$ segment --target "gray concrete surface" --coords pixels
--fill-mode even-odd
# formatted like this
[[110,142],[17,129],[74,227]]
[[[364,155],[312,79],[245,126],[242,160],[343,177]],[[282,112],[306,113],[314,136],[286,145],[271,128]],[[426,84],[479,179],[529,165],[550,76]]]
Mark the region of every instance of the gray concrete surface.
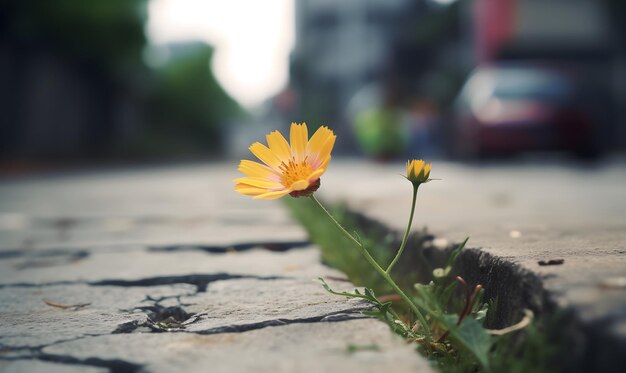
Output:
[[[58,371],[105,372],[209,372],[295,372],[347,371],[376,372],[391,366],[398,372],[433,371],[427,362],[379,321],[361,316],[367,304],[329,295],[314,279],[320,276],[340,278],[344,275],[321,264],[318,249],[307,244],[304,230],[292,222],[278,201],[255,201],[234,193],[231,180],[237,175],[235,162],[228,164],[48,175],[0,181],[0,372],[53,372]],[[353,290],[349,282],[328,280],[338,290]]]
[[[372,371],[391,363],[399,371],[429,370],[424,361],[375,320],[356,319],[362,306],[325,294],[312,279],[320,275],[342,276],[319,263],[319,251],[306,245],[306,232],[293,222],[278,201],[254,201],[233,192],[231,179],[237,177],[236,162],[228,163],[42,175],[0,180],[0,371],[52,371],[66,367],[92,371],[168,371],[179,366],[191,372],[213,367],[261,371],[323,371],[332,369]],[[597,166],[539,160],[473,165],[435,162],[431,176],[440,179],[421,187],[414,228],[428,227],[440,246],[471,236],[468,247],[476,247],[539,276],[546,291],[563,307],[569,307],[602,337],[617,338],[617,346],[626,346],[626,161],[615,159]],[[398,231],[404,230],[410,202],[410,185],[403,177],[403,163],[382,164],[336,159],[322,179],[320,198],[331,201],[346,201],[351,207],[381,221]],[[46,306],[44,299],[67,305],[90,304],[75,310]],[[352,344],[377,346],[349,355],[346,347]],[[541,266],[538,261],[564,259],[561,265]],[[284,245],[254,245],[277,241]]]

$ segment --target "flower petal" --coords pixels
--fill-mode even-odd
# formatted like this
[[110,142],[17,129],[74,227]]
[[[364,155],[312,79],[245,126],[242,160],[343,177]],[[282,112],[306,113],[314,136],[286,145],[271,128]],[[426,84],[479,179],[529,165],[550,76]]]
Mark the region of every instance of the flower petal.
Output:
[[332,157],[328,156],[326,159],[322,160],[322,161],[318,169],[322,169],[326,170],[328,168],[328,164],[330,163]]
[[259,159],[267,165],[276,171],[280,172],[279,168],[281,164],[281,160],[267,147],[259,142],[256,142],[250,146],[249,150]]
[[275,181],[280,181],[280,175],[270,168],[257,162],[252,161],[248,160],[242,160],[239,164],[238,170],[243,173],[247,176],[254,177],[259,177],[264,178]]
[[267,200],[277,199],[292,192],[291,191],[290,189],[285,189],[285,190],[269,192],[253,197],[255,199],[269,199]]
[[324,168],[318,168],[310,174],[307,178],[308,182],[311,184],[313,183],[320,178],[322,174],[326,171]]
[[333,133],[328,127],[321,126],[313,135],[307,145],[307,154],[309,162],[314,170],[318,168],[321,164],[325,157],[329,155],[332,150],[336,136]]
[[274,131],[269,134],[266,137],[269,148],[280,160],[286,163],[291,159],[291,149],[289,144],[283,136],[279,131]]
[[333,136],[333,132],[329,128],[325,126],[320,126],[312,136],[307,145],[307,154],[309,155],[313,153],[319,153],[324,143],[332,136]]
[[430,172],[432,168],[432,163],[428,163],[430,164],[426,164],[424,168],[424,175],[426,179],[428,179],[430,174]]
[[407,178],[414,186],[418,186],[422,183],[428,182],[430,172],[432,168],[432,163],[426,163],[422,160],[413,159],[415,160],[410,160],[407,164]]
[[306,190],[310,185],[311,184],[307,180],[301,179],[303,180],[298,180],[294,182],[290,185],[290,189],[294,191],[299,191]]
[[425,162],[422,160],[411,160],[407,167],[407,177],[409,178],[413,178],[418,176],[422,170],[424,166]]
[[304,160],[306,153],[306,148],[308,140],[308,133],[307,128],[305,123],[301,124],[291,123],[290,134],[291,152],[297,162],[301,162]]
[[233,180],[233,181],[239,184],[243,184],[259,188],[269,189],[276,190],[280,189],[284,189],[283,185],[277,182],[272,181],[264,178],[258,177],[246,177]]
[[256,196],[267,192],[267,189],[260,188],[254,187],[244,184],[237,184],[235,187],[235,191],[243,195]]
[[329,159],[336,139],[336,138],[335,134],[328,139],[327,140],[322,147],[318,155],[319,159],[322,163],[327,159]]

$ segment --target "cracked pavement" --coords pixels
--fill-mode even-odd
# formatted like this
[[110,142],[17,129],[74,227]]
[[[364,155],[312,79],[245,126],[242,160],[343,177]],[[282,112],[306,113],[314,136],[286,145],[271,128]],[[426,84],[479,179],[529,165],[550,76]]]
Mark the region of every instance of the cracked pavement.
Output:
[[[311,372],[335,370],[377,371],[392,366],[395,371],[433,371],[428,363],[378,321],[361,317],[364,304],[331,296],[312,280],[320,276],[342,279],[343,275],[321,264],[318,251],[277,201],[255,201],[232,192],[232,179],[237,177],[236,162],[216,164],[52,174],[0,180],[0,371],[15,372],[117,372],[200,371]],[[427,226],[438,247],[471,236],[468,246],[482,248],[460,259],[469,267],[466,279],[480,281],[499,298],[502,309],[520,310],[519,300],[537,312],[547,308],[548,301],[574,312],[579,321],[570,332],[580,349],[569,354],[573,365],[583,352],[588,365],[575,366],[580,371],[623,371],[626,347],[626,188],[626,161],[618,159],[593,167],[576,164],[525,162],[481,165],[436,164],[431,176],[444,179],[421,188],[413,229]],[[373,164],[352,160],[334,160],[318,194],[323,200],[346,201],[350,207],[402,232],[408,213],[410,188],[401,176],[404,164]],[[343,281],[330,281],[333,288],[351,290],[353,286]],[[516,313],[507,311],[503,326],[517,321]],[[349,354],[349,345],[364,347]]]
[[[259,372],[378,371],[392,366],[399,372],[432,371],[428,363],[379,321],[361,316],[367,304],[330,295],[314,279],[323,275],[338,290],[354,289],[339,272],[321,264],[317,247],[307,244],[305,232],[290,219],[279,202],[255,201],[233,193],[231,179],[236,177],[235,165],[219,164],[150,169],[43,175],[0,181],[0,372],[161,372],[180,371]],[[356,352],[348,352],[350,346],[357,346]]]

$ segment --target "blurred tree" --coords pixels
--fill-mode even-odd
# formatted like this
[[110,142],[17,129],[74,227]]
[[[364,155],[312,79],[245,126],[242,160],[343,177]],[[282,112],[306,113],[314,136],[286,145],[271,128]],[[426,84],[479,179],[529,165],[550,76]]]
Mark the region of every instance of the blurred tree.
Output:
[[39,46],[46,49],[53,50],[113,69],[143,69],[142,50],[146,43],[144,27],[147,0],[26,0],[12,1],[8,0],[2,2],[0,29],[6,38],[27,47]]
[[213,54],[213,48],[203,43],[196,42],[169,46],[171,58],[161,67],[156,69],[157,74],[156,85],[149,102],[151,109],[149,120],[151,124],[151,138],[156,141],[160,138],[168,140],[172,153],[184,149],[205,152],[216,152],[221,150],[221,131],[224,119],[233,117],[241,113],[241,109],[238,104],[227,95],[216,80],[210,68],[211,61]]
[[220,149],[220,131],[227,117],[241,111],[236,103],[226,95],[214,78],[210,69],[211,47],[201,43],[189,44],[183,49],[173,45],[170,59],[161,67],[152,69],[145,65],[144,56],[147,45],[144,26],[147,16],[147,0],[0,0],[0,112],[3,116],[0,140],[0,157],[11,159],[91,158],[95,157],[184,155],[191,153],[214,153]]
[[359,113],[355,118],[354,129],[356,138],[361,149],[371,158],[383,161],[390,160],[403,155],[406,152],[409,138],[405,127],[402,122],[402,115],[397,108],[388,106],[382,106],[371,108]]
[[75,57],[99,64],[105,64],[114,68],[143,68],[142,51],[146,43],[144,27],[147,0],[22,0],[18,1],[3,1],[1,29],[9,39],[26,46],[38,46],[72,55]]

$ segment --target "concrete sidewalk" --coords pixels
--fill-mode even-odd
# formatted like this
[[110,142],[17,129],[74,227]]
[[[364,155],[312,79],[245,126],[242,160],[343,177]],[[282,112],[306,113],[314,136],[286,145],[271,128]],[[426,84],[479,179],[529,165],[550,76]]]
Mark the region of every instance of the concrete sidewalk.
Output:
[[[237,176],[235,162],[228,164],[40,176],[0,182],[0,371],[13,372],[139,372],[209,372],[296,372],[345,371],[374,372],[392,368],[399,372],[432,371],[427,362],[379,321],[363,317],[360,313],[368,304],[327,294],[314,279],[320,276],[340,278],[344,275],[320,264],[318,249],[307,244],[304,231],[290,220],[279,201],[257,201],[235,194],[231,180]],[[353,290],[348,282],[330,281],[338,290]]]
[[[344,370],[372,371],[393,366],[395,371],[429,371],[427,363],[383,324],[360,316],[363,305],[326,294],[311,278],[342,275],[320,264],[318,249],[307,245],[305,231],[291,220],[279,201],[257,201],[235,194],[231,180],[237,176],[235,160],[231,163],[40,176],[0,182],[0,369],[7,371],[140,371],[206,371],[207,367],[222,371],[270,371],[274,372]],[[596,169],[576,165],[516,163],[473,166],[436,162],[431,177],[444,179],[421,187],[414,228],[428,227],[441,246],[471,236],[468,247],[480,247],[499,261],[481,261],[480,272],[498,281],[496,266],[513,264],[541,280],[539,285],[523,291],[545,291],[552,300],[574,311],[584,327],[598,334],[609,349],[593,359],[607,358],[619,370],[626,342],[626,162],[616,161]],[[404,164],[372,164],[354,160],[335,160],[323,178],[319,198],[332,201],[347,201],[350,206],[402,232],[407,220],[411,185],[403,178]],[[516,293],[524,284],[509,284],[507,279],[499,284]],[[562,265],[541,266],[542,262],[563,259]],[[332,286],[349,289],[349,285],[339,281]],[[351,344],[358,352],[348,353]]]

